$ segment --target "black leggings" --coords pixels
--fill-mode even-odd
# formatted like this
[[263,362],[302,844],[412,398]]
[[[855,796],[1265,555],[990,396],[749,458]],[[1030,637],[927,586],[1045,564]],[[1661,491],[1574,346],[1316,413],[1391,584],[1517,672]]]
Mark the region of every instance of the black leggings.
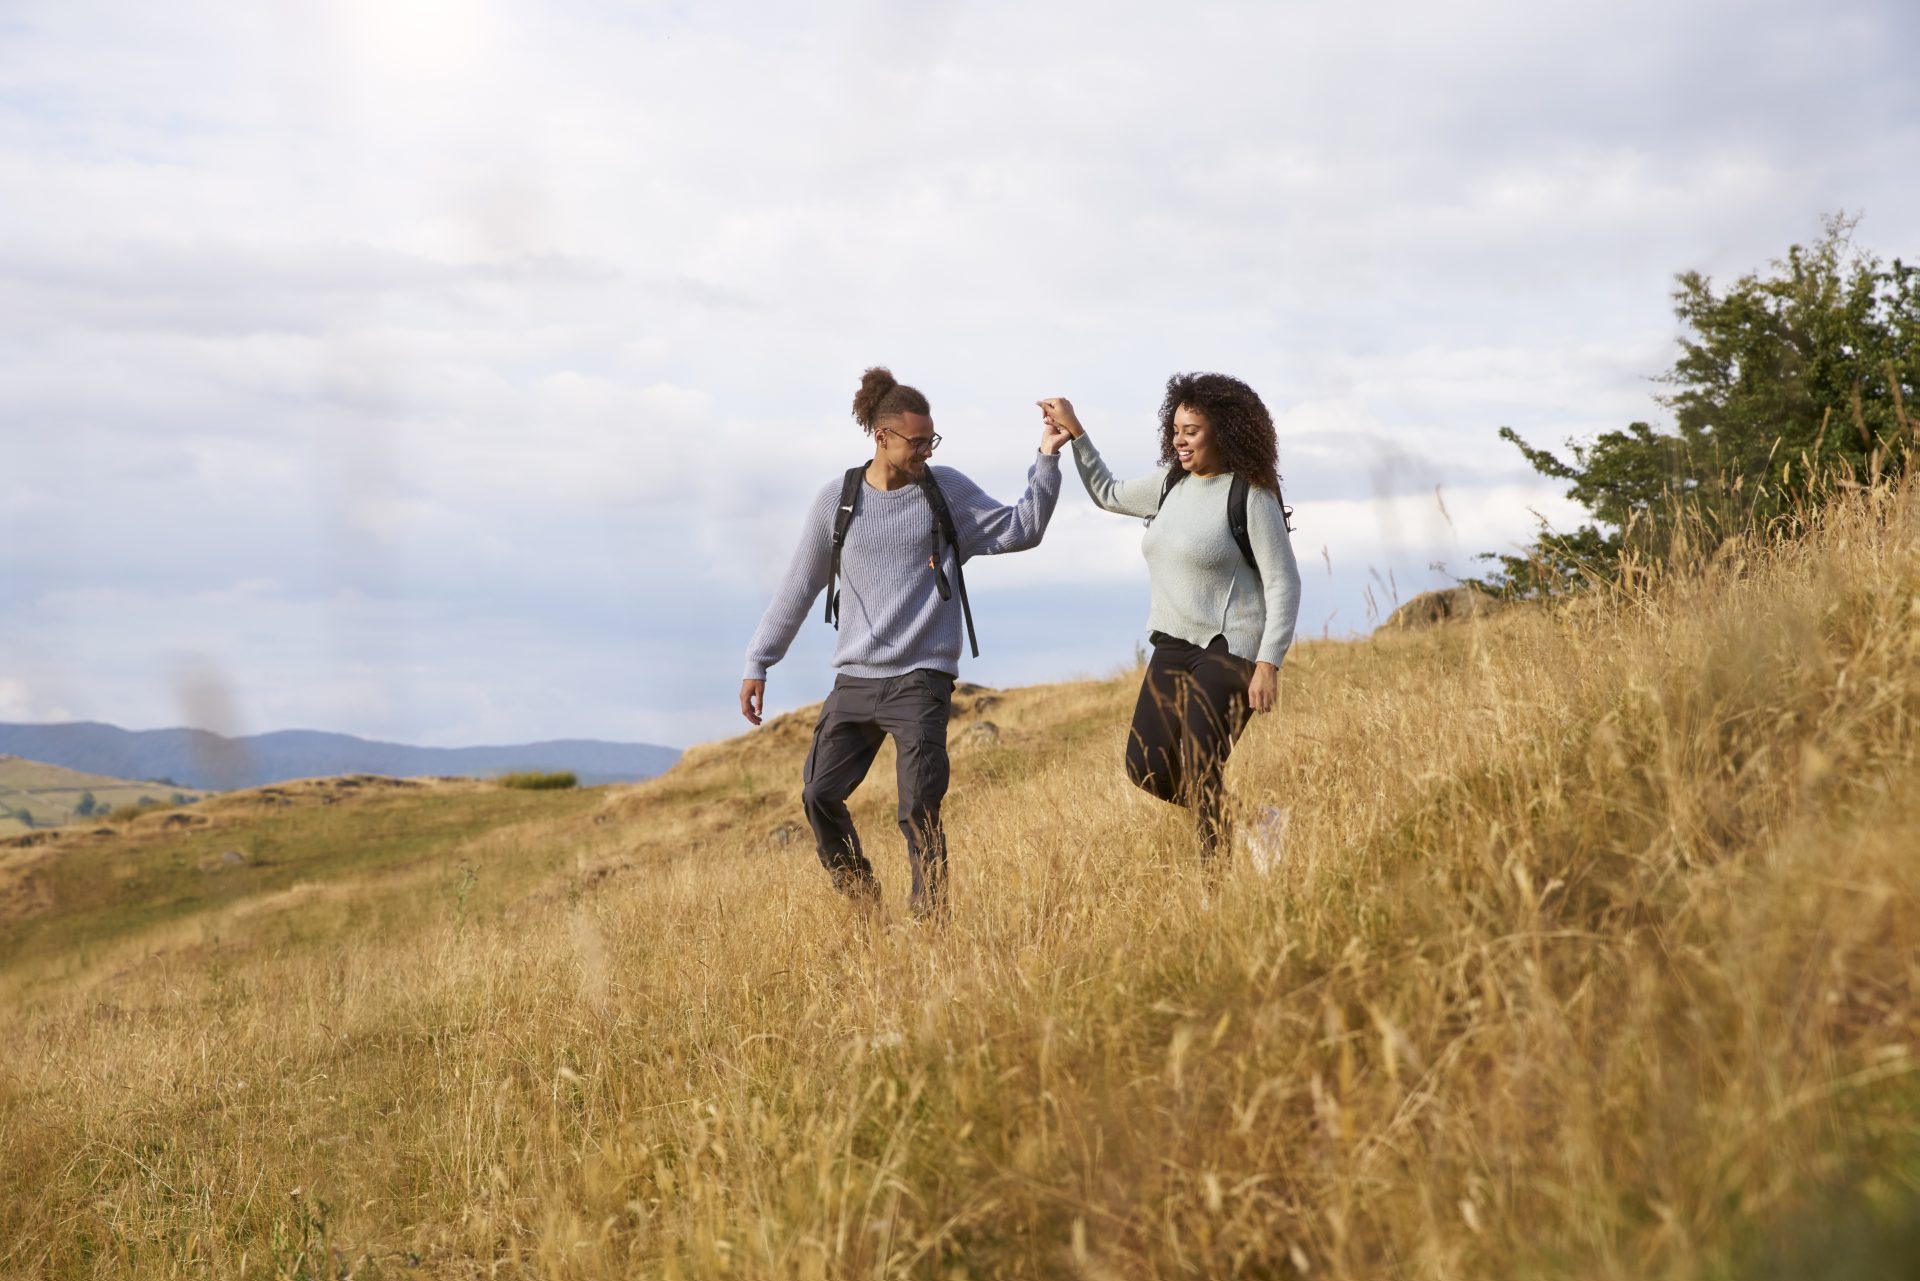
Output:
[[1230,834],[1223,803],[1223,769],[1248,719],[1247,695],[1255,663],[1229,654],[1224,636],[1216,636],[1206,648],[1155,631],[1150,636],[1154,646],[1132,719],[1125,761],[1130,781],[1155,796],[1193,810],[1200,853],[1205,861],[1230,848]]

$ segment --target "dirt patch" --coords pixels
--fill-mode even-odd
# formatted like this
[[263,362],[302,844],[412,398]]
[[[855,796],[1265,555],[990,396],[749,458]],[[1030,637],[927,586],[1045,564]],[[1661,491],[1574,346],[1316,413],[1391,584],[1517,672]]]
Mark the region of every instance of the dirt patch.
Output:
[[33,867],[0,867],[0,921],[24,920],[50,910],[53,905],[52,892],[44,877],[39,876]]

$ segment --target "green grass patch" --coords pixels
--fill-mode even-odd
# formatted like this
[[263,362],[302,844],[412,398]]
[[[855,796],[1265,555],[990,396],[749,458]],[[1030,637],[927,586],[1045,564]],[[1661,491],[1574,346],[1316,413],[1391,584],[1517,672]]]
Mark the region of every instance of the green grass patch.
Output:
[[546,772],[522,771],[500,775],[495,781],[503,786],[516,789],[537,791],[548,790],[567,790],[578,786],[577,775],[571,771]]
[[[377,876],[437,858],[458,857],[467,842],[511,823],[576,814],[596,802],[592,792],[537,799],[519,794],[482,791],[441,796],[404,794],[331,809],[303,806],[238,824],[174,831],[140,824],[127,829],[119,839],[74,845],[41,868],[56,911],[9,922],[0,931],[0,975],[26,958],[64,956],[83,964],[92,948],[249,898],[285,891],[303,882],[324,883],[348,876]],[[503,890],[502,872],[534,877],[547,869],[507,866],[520,860],[495,860],[486,881]],[[223,859],[230,849],[245,860],[230,866]],[[371,915],[372,903],[363,899],[358,915]],[[412,903],[414,915],[429,911],[429,904]]]

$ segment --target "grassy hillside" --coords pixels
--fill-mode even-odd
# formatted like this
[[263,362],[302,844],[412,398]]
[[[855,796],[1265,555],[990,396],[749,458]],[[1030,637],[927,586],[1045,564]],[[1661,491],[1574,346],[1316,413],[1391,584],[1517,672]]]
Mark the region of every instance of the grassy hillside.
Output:
[[596,792],[319,784],[222,797],[187,812],[0,852],[0,1273],[29,1276],[1421,1277],[1880,1277],[1920,1256],[1920,787],[1920,514],[1908,497],[1846,505],[1809,545],[1728,557],[1703,579],[1561,612],[1512,612],[1456,628],[1299,649],[1283,674],[1283,709],[1251,730],[1229,776],[1239,803],[1287,810],[1286,855],[1265,877],[1242,859],[1220,885],[1195,877],[1184,825],[1126,785],[1117,766],[1134,678],[962,698],[950,806],[958,911],[944,931],[900,920],[905,877],[885,755],[855,803],[893,900],[889,921],[867,924],[834,901],[795,821],[806,715],[698,751],[652,783]]
[[[176,796],[198,801],[203,793],[166,784],[129,780],[97,775],[9,755],[0,755],[0,836],[18,835],[36,829],[86,820],[76,810],[90,793],[97,807],[94,817],[102,818],[122,806],[171,803]],[[20,816],[24,813],[32,817],[31,826]]]

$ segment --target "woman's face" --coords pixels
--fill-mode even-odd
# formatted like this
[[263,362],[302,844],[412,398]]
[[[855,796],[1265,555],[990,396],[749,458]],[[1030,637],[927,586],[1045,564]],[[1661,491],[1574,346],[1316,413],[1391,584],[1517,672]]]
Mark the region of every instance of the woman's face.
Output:
[[1183,469],[1191,474],[1202,476],[1216,475],[1224,470],[1224,459],[1204,413],[1189,406],[1181,405],[1174,415],[1173,443],[1176,456]]

